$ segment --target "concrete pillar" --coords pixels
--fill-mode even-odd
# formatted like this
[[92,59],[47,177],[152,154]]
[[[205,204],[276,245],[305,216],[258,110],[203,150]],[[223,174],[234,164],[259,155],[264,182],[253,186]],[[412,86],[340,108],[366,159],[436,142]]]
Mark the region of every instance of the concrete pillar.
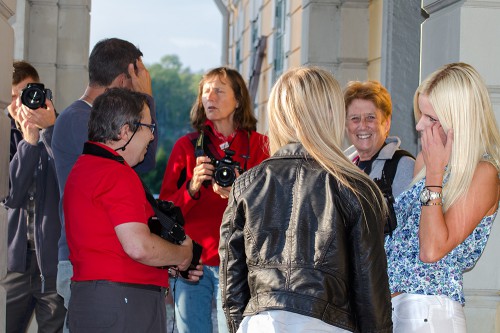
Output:
[[25,60],[31,63],[37,70],[43,83],[54,92],[54,103],[57,110],[61,111],[79,97],[84,90],[88,80],[88,61],[89,49],[91,0],[36,0],[24,1],[20,0],[18,6],[18,13],[13,24],[16,35],[15,58]]
[[[0,38],[2,46],[0,48],[0,200],[8,194],[8,180],[10,141],[10,121],[3,111],[10,104],[11,100],[12,65],[13,61],[14,41],[14,32],[8,20],[14,16],[16,8],[16,0],[0,0]],[[4,278],[7,272],[7,211],[2,207],[0,207],[0,279]],[[4,288],[0,287],[0,332],[5,332],[6,300],[6,293]]]
[[303,20],[301,54],[301,63],[307,65],[317,65],[330,69],[336,76],[342,86],[350,80],[365,80],[367,76],[369,27],[368,12],[369,0],[336,1],[332,0],[303,0]]
[[402,147],[416,156],[418,136],[415,127],[413,108],[413,99],[414,93],[419,84],[420,58],[420,28],[424,18],[421,14],[421,0],[383,0],[383,11],[381,65],[380,81],[388,90],[391,94],[393,106],[393,111],[391,129],[391,134],[400,137],[402,141]]
[[[431,16],[422,24],[421,80],[442,65],[447,63],[459,61],[468,63],[475,67],[484,78],[488,86],[495,113],[498,121],[500,114],[500,67],[497,62],[500,57],[500,44],[497,37],[500,36],[500,0],[481,1],[477,0],[422,0],[422,8]],[[468,331],[488,333],[500,331],[500,264],[497,257],[500,250],[500,227],[498,217],[493,226],[491,235],[484,252],[476,267],[464,275],[464,285],[466,301],[465,309]]]
[[56,77],[55,92],[57,96],[56,109],[61,111],[81,96],[88,82],[88,65],[90,30],[90,18],[91,0],[59,0],[59,13],[57,37]]
[[41,80],[47,88],[52,89],[55,94],[55,101],[57,104],[57,97],[58,93],[55,89],[56,83],[56,72],[57,50],[58,39],[56,37],[58,34],[58,0],[31,0],[26,2],[25,33],[24,53],[23,58],[34,66],[37,70]]

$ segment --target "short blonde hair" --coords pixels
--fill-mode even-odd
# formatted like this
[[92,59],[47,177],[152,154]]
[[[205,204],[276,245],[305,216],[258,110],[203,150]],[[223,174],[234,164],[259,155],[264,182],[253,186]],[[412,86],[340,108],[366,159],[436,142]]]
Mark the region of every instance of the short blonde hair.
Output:
[[[444,212],[468,191],[475,169],[480,161],[485,160],[484,155],[488,154],[497,170],[500,159],[500,136],[486,85],[478,72],[471,66],[465,63],[451,63],[440,68],[423,81],[416,91],[414,98],[414,112],[417,123],[422,115],[418,103],[418,99],[421,94],[427,96],[445,132],[452,129],[454,134],[451,155],[446,172],[449,174],[449,178],[443,190],[444,206]],[[415,183],[425,176],[425,168],[414,179]]]
[[359,99],[371,101],[377,109],[381,110],[385,120],[391,118],[392,114],[392,103],[390,94],[384,86],[379,81],[368,80],[370,81],[350,81],[347,85],[344,91],[345,108],[346,112],[351,103],[356,99]]

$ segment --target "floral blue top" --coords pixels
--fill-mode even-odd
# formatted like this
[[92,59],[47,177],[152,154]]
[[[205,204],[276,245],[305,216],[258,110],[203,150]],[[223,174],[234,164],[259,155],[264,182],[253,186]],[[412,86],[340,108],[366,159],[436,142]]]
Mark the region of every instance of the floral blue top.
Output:
[[419,224],[421,211],[420,194],[425,184],[424,178],[409,189],[396,198],[394,208],[397,216],[398,226],[394,231],[392,237],[386,236],[385,247],[387,253],[389,282],[391,293],[399,292],[428,295],[444,295],[464,305],[465,301],[463,291],[463,272],[472,268],[480,257],[486,245],[490,233],[491,227],[497,213],[484,217],[473,231],[465,240],[439,261],[432,263],[424,263],[419,258]]

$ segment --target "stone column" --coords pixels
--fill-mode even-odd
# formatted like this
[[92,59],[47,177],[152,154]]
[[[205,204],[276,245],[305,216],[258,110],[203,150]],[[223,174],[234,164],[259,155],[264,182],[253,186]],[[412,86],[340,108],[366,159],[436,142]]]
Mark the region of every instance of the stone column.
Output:
[[[58,93],[55,89],[56,85],[56,69],[58,36],[58,0],[31,0],[26,2],[26,8],[24,44],[24,52],[23,59],[32,64],[37,70],[41,80],[47,88],[52,89],[55,94],[54,100],[57,105],[57,97]],[[15,38],[19,38],[17,34]]]
[[307,65],[318,65],[329,69],[334,72],[341,85],[345,85],[347,81],[356,79],[363,80],[367,78],[369,22],[368,17],[368,0],[337,1],[333,0],[303,0],[303,8],[301,58],[301,63]]
[[[0,200],[7,196],[8,192],[8,180],[10,141],[10,121],[3,111],[11,101],[11,95],[12,69],[14,46],[14,32],[8,20],[14,16],[16,7],[16,0],[0,0],[0,38],[1,42],[0,53]],[[0,207],[0,279],[4,278],[7,272],[7,211],[2,207]],[[6,294],[4,288],[0,287],[0,332],[5,332],[5,328],[6,322],[5,318],[6,312]]]
[[383,0],[383,22],[381,60],[381,74],[380,81],[388,90],[391,94],[393,110],[391,129],[391,134],[400,137],[402,141],[402,148],[407,150],[416,156],[417,152],[417,141],[418,137],[415,127],[413,108],[413,95],[419,84],[420,52],[420,28],[424,18],[421,14],[421,0]]
[[[497,62],[500,57],[500,44],[497,39],[500,34],[500,0],[422,0],[422,8],[431,16],[422,24],[422,33],[421,80],[442,65],[452,62],[460,61],[468,63],[475,67],[484,78],[488,87],[495,112],[498,121],[500,114],[500,67]],[[468,331],[487,333],[500,331],[500,263],[498,259],[498,254],[500,250],[500,222],[496,219],[486,249],[475,268],[465,274],[464,283],[466,302],[465,308]]]
[[59,13],[57,37],[56,80],[55,90],[57,97],[56,107],[60,112],[81,96],[84,91],[88,81],[88,64],[90,32],[90,18],[91,0],[59,0]]
[[26,2],[25,16],[21,15],[16,23],[16,58],[24,59],[31,63],[37,70],[43,83],[54,92],[54,103],[57,110],[61,111],[79,97],[84,90],[88,80],[88,65],[90,25],[90,14],[91,0],[31,0]]

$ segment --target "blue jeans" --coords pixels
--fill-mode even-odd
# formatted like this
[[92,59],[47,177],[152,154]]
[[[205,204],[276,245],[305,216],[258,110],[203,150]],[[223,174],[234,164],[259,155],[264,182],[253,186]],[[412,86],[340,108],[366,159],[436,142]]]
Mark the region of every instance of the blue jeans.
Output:
[[[64,260],[58,262],[57,282],[56,284],[57,292],[64,300],[64,305],[67,310],[68,308],[69,302],[71,295],[71,289],[70,287],[71,283],[71,279],[73,275],[73,266],[69,260]],[[63,333],[69,333],[67,319],[68,321],[67,314],[64,322]]]
[[177,328],[180,333],[209,333],[213,332],[212,319],[212,303],[214,298],[216,301],[218,333],[227,333],[228,331],[225,315],[222,310],[221,295],[219,287],[219,266],[204,266],[204,274],[198,283],[191,283],[179,278],[178,279],[170,278],[170,286],[175,304],[175,319]]

